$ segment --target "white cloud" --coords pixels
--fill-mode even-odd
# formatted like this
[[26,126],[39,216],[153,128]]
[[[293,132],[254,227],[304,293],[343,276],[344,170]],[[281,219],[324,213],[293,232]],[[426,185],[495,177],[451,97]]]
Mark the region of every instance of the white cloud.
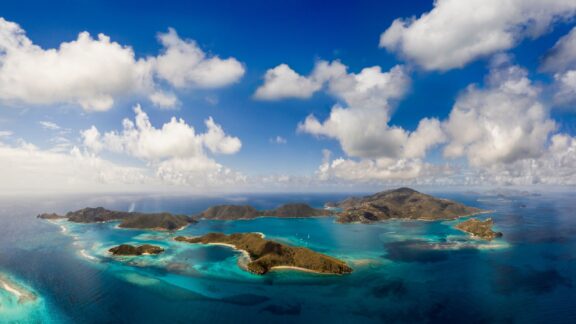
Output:
[[551,72],[562,72],[569,69],[576,69],[576,26],[566,35],[560,38],[553,47],[547,54],[544,59],[540,68],[542,71]]
[[136,60],[132,49],[110,41],[109,37],[99,34],[97,39],[93,39],[87,32],[79,33],[77,40],[63,43],[56,49],[45,50],[34,44],[26,36],[24,31],[16,24],[0,18],[0,96],[1,100],[43,105],[59,103],[75,103],[90,111],[100,111],[109,109],[114,102],[114,98],[126,93],[130,93],[144,87],[151,69],[150,65],[145,60]]
[[154,105],[159,107],[162,108],[172,108],[176,106],[177,106],[178,102],[179,102],[177,97],[174,93],[170,92],[159,91],[155,91],[149,95],[149,99]]
[[134,121],[124,118],[122,132],[112,131],[103,134],[94,126],[81,132],[84,146],[91,151],[96,153],[106,150],[138,158],[144,161],[152,168],[159,179],[175,184],[182,184],[186,182],[197,185],[201,183],[222,182],[233,174],[239,179],[243,176],[224,167],[208,156],[206,151],[216,154],[233,154],[239,151],[242,145],[240,139],[225,134],[221,126],[216,124],[211,117],[204,122],[208,130],[204,133],[199,133],[182,119],[173,118],[159,128],[154,127],[150,121],[148,116],[139,105],[133,109],[136,115]]
[[101,141],[101,135],[99,131],[95,126],[91,126],[90,128],[83,131],[81,131],[81,136],[83,140],[83,144],[87,147],[92,151],[96,153],[100,152],[101,151],[103,147],[103,143]]
[[539,157],[520,160],[513,163],[496,165],[483,171],[480,175],[486,183],[494,183],[514,185],[548,184],[555,185],[576,185],[576,139],[565,134],[556,134],[551,139],[551,144]]
[[366,159],[358,160],[339,158],[334,160],[325,162],[320,166],[317,172],[318,177],[322,180],[339,179],[364,182],[378,180],[384,181],[391,180],[397,180],[414,179],[420,175],[423,167],[422,161],[418,159],[390,159],[386,158],[376,159]]
[[526,70],[516,66],[504,65],[493,67],[484,89],[471,84],[457,100],[445,124],[445,128],[450,140],[444,151],[445,156],[450,157],[466,156],[471,166],[476,167],[485,167],[497,164],[509,164],[519,160],[539,157],[543,154],[548,137],[555,128],[555,122],[549,118],[547,108],[538,100],[539,90],[528,78]]
[[0,138],[4,137],[8,137],[13,135],[13,132],[11,131],[4,130],[0,130]]
[[544,72],[553,73],[555,82],[553,87],[554,91],[554,96],[555,102],[561,105],[568,104],[572,104],[576,102],[576,26],[566,35],[559,39],[553,48],[547,54],[540,68]]
[[325,161],[319,172],[324,177],[338,177],[346,179],[367,179],[371,175],[376,178],[402,179],[420,174],[421,160],[429,149],[446,140],[439,121],[433,117],[421,120],[416,130],[411,132],[397,126],[389,125],[394,103],[405,95],[410,85],[410,79],[405,68],[399,65],[384,73],[379,66],[363,68],[359,73],[348,73],[346,66],[337,61],[331,62],[319,61],[312,72],[307,76],[299,75],[284,63],[266,72],[264,84],[256,90],[255,97],[259,99],[308,98],[315,92],[323,89],[333,96],[339,102],[334,105],[328,118],[322,122],[313,115],[309,115],[298,127],[298,131],[338,140],[343,150],[348,156],[361,158],[361,160],[339,158],[331,162]]
[[240,173],[225,167],[211,159],[205,156],[187,158],[175,158],[163,161],[156,166],[156,176],[164,182],[175,185],[185,185],[198,187],[231,186],[239,185],[247,181],[247,177]]
[[[322,63],[325,68],[323,75],[330,75],[325,80],[328,92],[341,101],[332,108],[330,115],[324,122],[319,121],[315,116],[311,115],[297,127],[299,131],[319,136],[324,136],[337,139],[346,153],[350,156],[365,158],[418,158],[423,156],[429,148],[441,142],[444,138],[439,123],[436,119],[425,119],[421,121],[418,128],[413,132],[409,132],[399,127],[389,125],[392,111],[391,103],[403,97],[410,85],[410,80],[403,66],[396,66],[388,72],[382,72],[379,66],[364,68],[359,74],[347,73],[344,66],[337,62],[330,64]],[[329,66],[338,71],[329,73]]]
[[548,31],[554,22],[572,17],[576,11],[576,2],[572,0],[551,0],[547,1],[535,0],[436,0],[431,11],[423,14],[418,18],[396,19],[380,37],[380,46],[397,53],[427,70],[446,70],[462,67],[475,59],[510,49],[526,37],[535,38]]
[[215,153],[232,154],[237,152],[242,147],[239,138],[229,136],[224,133],[221,127],[210,118],[205,123],[209,131],[203,134],[197,134],[194,128],[186,123],[183,119],[178,119],[174,117],[160,128],[155,128],[151,123],[147,115],[138,104],[134,109],[136,115],[134,121],[127,119],[123,119],[123,128],[122,132],[111,131],[102,135],[94,125],[89,129],[82,132],[85,146],[96,152],[103,147],[113,152],[124,153],[148,161],[157,161],[169,158],[190,158],[204,155],[204,147]]
[[64,153],[42,150],[29,143],[21,141],[18,145],[11,146],[0,142],[0,186],[0,192],[11,193],[24,192],[28,194],[35,192],[53,192],[66,191],[70,192],[108,190],[119,190],[134,185],[133,190],[138,188],[140,184],[147,183],[151,180],[145,170],[141,168],[122,166],[109,162],[89,154],[83,154],[76,148]]
[[47,121],[39,121],[39,123],[44,129],[53,130],[59,130],[61,129],[59,125],[53,122]]
[[218,88],[236,82],[244,75],[245,70],[242,64],[234,58],[221,59],[217,56],[209,56],[197,46],[195,42],[191,40],[181,40],[174,29],[170,28],[167,33],[162,33],[157,36],[159,40],[164,47],[164,52],[156,58],[156,68],[158,76],[178,88],[193,87]]
[[241,141],[236,137],[231,137],[225,134],[221,126],[215,123],[211,116],[205,121],[208,131],[202,135],[202,139],[204,144],[210,151],[214,153],[229,154],[233,154],[239,151],[241,147]]
[[405,95],[410,85],[410,79],[404,66],[396,66],[384,73],[379,66],[364,68],[358,73],[348,73],[346,66],[337,61],[331,62],[319,61],[312,72],[307,76],[299,75],[284,63],[266,72],[264,84],[254,93],[257,99],[308,98],[315,92],[324,89],[338,101],[325,121],[320,121],[313,115],[309,115],[298,127],[298,131],[338,140],[343,150],[348,156],[360,158],[359,160],[339,158],[332,161],[326,156],[318,172],[319,179],[338,179],[364,181],[379,179],[397,180],[418,177],[424,168],[423,158],[429,149],[447,140],[439,121],[434,118],[426,118],[421,120],[416,130],[411,132],[397,126],[389,125],[394,103]]
[[286,98],[297,98],[304,99],[309,98],[322,87],[321,83],[316,82],[315,78],[311,78],[302,76],[297,73],[285,64],[281,64],[267,71],[264,78],[264,84],[256,90],[254,97],[263,100],[274,100]]
[[0,100],[8,103],[40,105],[69,104],[80,105],[85,111],[104,111],[110,109],[119,98],[130,96],[144,96],[150,93],[149,98],[154,104],[163,107],[174,106],[177,102],[177,98],[172,92],[159,90],[161,79],[178,88],[201,87],[221,87],[237,81],[244,73],[243,65],[233,58],[223,59],[205,54],[193,41],[179,39],[173,28],[158,37],[164,47],[162,54],[156,57],[136,58],[132,48],[112,41],[108,36],[99,33],[96,39],[87,32],[81,32],[76,40],[61,43],[58,48],[44,49],[34,43],[25,35],[25,31],[18,25],[0,18]]

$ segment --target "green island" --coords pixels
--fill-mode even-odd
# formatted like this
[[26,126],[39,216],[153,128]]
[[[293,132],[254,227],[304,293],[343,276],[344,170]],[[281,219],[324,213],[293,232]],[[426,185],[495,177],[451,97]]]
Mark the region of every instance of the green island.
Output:
[[427,220],[425,221],[442,220],[452,220],[457,218],[487,212],[474,207],[470,207],[450,200],[437,198],[419,192],[409,188],[401,188],[380,192],[369,196],[361,197],[352,197],[336,203],[328,203],[327,206],[342,209],[336,213],[337,221],[341,223],[370,223],[394,219]]
[[205,235],[197,237],[189,237],[179,236],[174,239],[177,241],[190,243],[209,244],[219,244],[226,245],[245,252],[249,257],[250,261],[247,263],[246,268],[250,272],[261,275],[265,274],[274,269],[284,268],[308,271],[326,274],[346,274],[352,272],[352,268],[348,266],[345,262],[329,256],[315,252],[307,248],[290,246],[266,239],[259,233],[236,233],[228,235],[221,233],[209,233]]
[[492,240],[499,237],[503,235],[501,232],[496,232],[492,230],[493,224],[493,219],[489,218],[483,221],[473,218],[469,219],[456,225],[455,228],[470,234],[474,237],[480,238],[486,240]]
[[129,256],[152,255],[156,255],[164,252],[164,249],[160,247],[148,244],[141,245],[139,246],[135,246],[127,244],[121,244],[121,245],[111,248],[108,251],[114,255],[119,256]]
[[106,209],[102,207],[92,208],[88,207],[73,212],[69,212],[65,215],[60,215],[53,213],[46,213],[36,216],[42,219],[51,220],[66,219],[71,222],[80,223],[96,223],[114,221],[120,221],[119,228],[137,229],[166,230],[172,231],[182,229],[189,225],[198,222],[191,217],[184,215],[176,215],[169,213],[144,213],[136,212],[114,211]]
[[315,208],[303,203],[289,203],[279,206],[278,208],[267,210],[260,210],[248,205],[219,205],[210,207],[204,211],[196,215],[194,217],[200,219],[223,220],[228,220],[251,219],[259,217],[267,217],[299,218],[306,217],[329,216],[333,213],[328,210]]

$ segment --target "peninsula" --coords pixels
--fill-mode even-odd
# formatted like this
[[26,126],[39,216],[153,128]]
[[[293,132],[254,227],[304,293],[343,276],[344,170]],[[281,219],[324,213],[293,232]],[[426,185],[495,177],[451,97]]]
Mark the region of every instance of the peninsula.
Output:
[[317,209],[303,203],[290,203],[282,205],[277,208],[269,210],[260,210],[248,205],[219,205],[210,207],[201,213],[194,216],[196,218],[200,219],[223,220],[229,220],[250,219],[267,216],[272,217],[294,218],[328,216],[333,215],[330,211],[323,209]]
[[329,206],[342,209],[337,214],[337,221],[341,223],[369,223],[393,219],[430,220],[452,220],[460,217],[483,213],[484,211],[474,207],[470,207],[450,200],[437,198],[419,192],[409,188],[399,188],[399,189],[384,191],[369,196],[361,197],[352,197],[337,203],[328,204]]
[[456,225],[455,228],[470,234],[475,237],[489,241],[494,239],[503,235],[501,232],[496,232],[492,230],[493,225],[493,221],[490,217],[484,221],[472,218]]
[[119,256],[130,256],[151,255],[155,255],[164,252],[164,249],[160,247],[148,244],[141,245],[139,246],[135,246],[127,244],[124,244],[117,246],[107,250],[114,255]]
[[198,222],[191,217],[184,215],[176,215],[168,213],[144,213],[136,212],[114,211],[106,209],[102,207],[92,208],[89,207],[68,213],[62,216],[54,213],[46,213],[38,215],[38,218],[50,220],[65,219],[71,222],[80,223],[95,223],[113,221],[120,221],[119,228],[139,229],[167,230],[172,231],[181,229],[190,224]]
[[250,262],[246,266],[247,270],[253,273],[261,275],[265,274],[275,268],[291,268],[327,274],[344,274],[351,273],[352,269],[345,262],[329,256],[315,252],[307,248],[290,246],[273,241],[265,239],[262,234],[256,233],[237,233],[228,235],[221,233],[209,233],[205,235],[197,237],[187,237],[179,236],[174,239],[177,241],[190,243],[209,244],[220,244],[227,245],[239,250],[246,252],[250,258]]

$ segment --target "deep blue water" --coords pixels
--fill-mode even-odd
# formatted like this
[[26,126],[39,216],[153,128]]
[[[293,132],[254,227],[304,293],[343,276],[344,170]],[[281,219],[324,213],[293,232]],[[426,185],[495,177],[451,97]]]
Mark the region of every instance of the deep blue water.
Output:
[[[345,195],[240,195],[217,198],[135,196],[112,196],[53,198],[3,198],[0,202],[0,272],[40,296],[35,302],[19,305],[9,293],[0,289],[0,323],[218,323],[265,322],[278,323],[448,322],[461,323],[509,322],[528,323],[576,323],[576,204],[573,193],[548,193],[534,194],[511,192],[504,194],[467,192],[433,194],[494,211],[480,218],[492,217],[504,238],[490,242],[478,241],[451,227],[457,222],[394,221],[372,225],[336,224],[332,218],[288,219],[264,218],[248,221],[205,221],[182,230],[178,235],[196,235],[212,231],[235,232],[262,232],[269,238],[294,245],[304,246],[345,260],[355,269],[351,275],[341,276],[320,275],[284,270],[257,277],[236,266],[241,254],[225,247],[193,245],[175,242],[171,233],[117,229],[115,223],[91,224],[52,223],[34,218],[39,213],[49,211],[64,212],[90,206],[121,210],[158,211],[193,214],[213,204],[224,203],[252,204],[260,208],[270,208],[289,201],[304,201],[320,208],[325,202],[342,199]],[[106,250],[115,244],[144,242],[160,245],[167,249],[163,255],[116,259],[108,257]]]

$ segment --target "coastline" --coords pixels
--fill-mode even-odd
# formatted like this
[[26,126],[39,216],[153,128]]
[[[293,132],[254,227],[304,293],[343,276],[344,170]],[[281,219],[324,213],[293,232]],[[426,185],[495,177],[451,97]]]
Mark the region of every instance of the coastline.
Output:
[[0,273],[0,288],[1,288],[11,294],[17,298],[19,303],[23,303],[36,300],[37,296],[31,291],[30,291],[5,275]]
[[338,218],[336,217],[335,223],[342,224],[362,224],[369,225],[373,224],[384,223],[388,221],[419,221],[426,222],[449,221],[455,221],[462,218],[470,217],[483,214],[488,214],[496,212],[492,210],[486,210],[455,217],[451,219],[433,219],[413,218],[415,219],[407,218],[389,218],[384,220],[380,220],[368,223],[358,222],[359,221],[343,223],[344,222],[338,222]]
[[270,268],[270,271],[273,271],[292,270],[304,272],[317,274],[324,275],[341,275],[343,274],[331,273],[327,273],[313,270],[305,268],[294,266],[274,266]]
[[245,250],[237,248],[235,245],[226,243],[202,243],[200,244],[207,245],[215,245],[228,247],[236,251],[237,251],[241,252],[251,263],[252,260],[248,252]]

